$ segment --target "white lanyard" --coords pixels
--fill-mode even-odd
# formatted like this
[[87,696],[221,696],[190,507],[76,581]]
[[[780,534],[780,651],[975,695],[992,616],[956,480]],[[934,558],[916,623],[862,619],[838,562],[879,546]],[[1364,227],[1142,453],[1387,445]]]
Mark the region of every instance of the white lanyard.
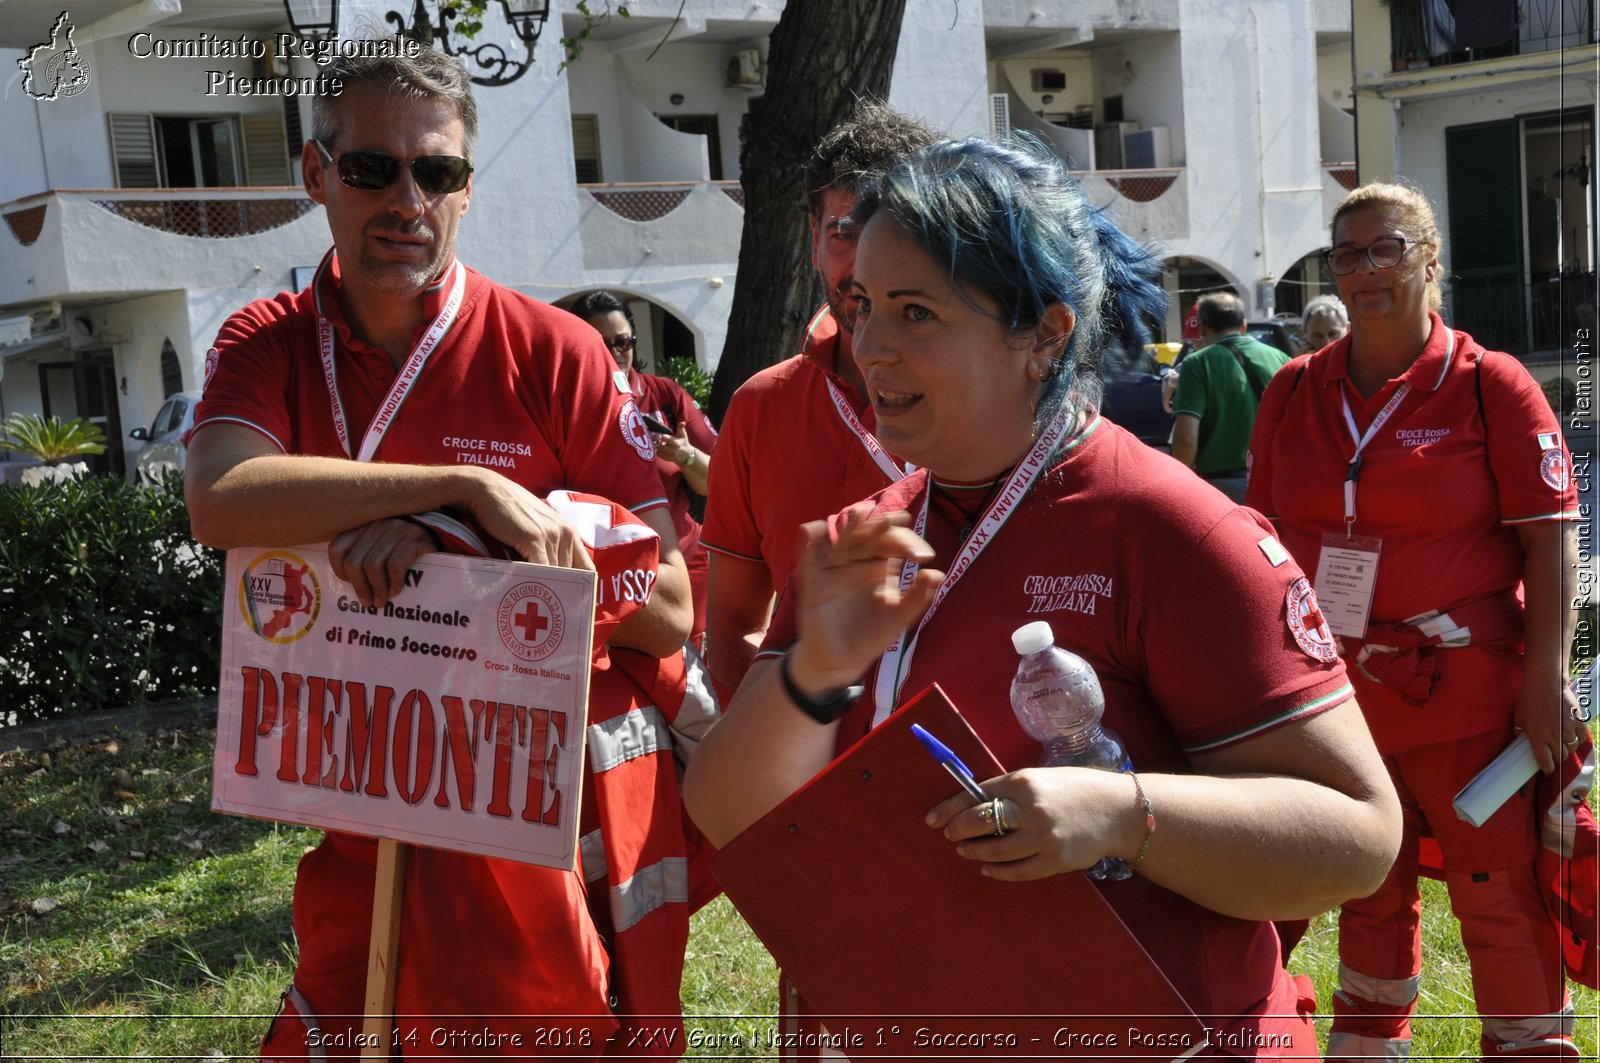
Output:
[[[1341,388],[1340,392],[1345,422],[1355,448],[1348,466],[1343,486],[1344,504],[1344,514],[1347,536],[1352,534],[1356,516],[1355,498],[1356,486],[1363,464],[1363,452],[1367,444],[1375,437],[1409,392],[1409,385],[1403,382],[1364,433],[1359,432],[1350,407],[1347,390]],[[1454,342],[1454,333],[1447,330],[1445,360],[1446,369],[1450,366]]]
[[829,395],[841,419],[849,430],[856,436],[878,467],[891,482],[897,482],[916,468],[908,463],[904,468],[896,464],[872,433],[868,431],[856,415],[845,397],[831,379],[826,381]]
[[[894,709],[920,634],[949,593],[1007,521],[1020,507],[1023,498],[1049,467],[1051,457],[1073,421],[1074,408],[1068,401],[1056,414],[1015,469],[968,539],[963,543],[927,609],[908,641],[904,630],[879,660],[875,691],[875,709],[872,726],[879,726]],[[914,527],[919,536],[925,534],[932,493],[932,470]],[[901,594],[906,593],[921,567],[912,560],[903,564],[900,582]],[[1096,425],[1092,423],[1084,429],[1080,439],[1086,438]]]
[[[444,305],[408,357],[367,429],[355,461],[371,461],[386,432],[430,356],[453,324],[464,296],[465,272],[459,261],[453,261],[451,268],[451,289]],[[335,338],[332,323],[324,316],[318,315],[319,345],[323,371],[329,395],[336,432],[347,456],[351,456],[349,433],[337,384],[335,362]]]
[[[916,468],[908,463],[903,468],[895,463],[875,437],[862,423],[848,401],[831,379],[825,378],[829,396],[840,418],[848,429],[854,434],[877,466],[891,483],[898,482]],[[809,344],[815,332],[831,313],[831,308],[824,304],[807,324],[805,342]],[[837,338],[835,344],[835,356],[837,359]]]

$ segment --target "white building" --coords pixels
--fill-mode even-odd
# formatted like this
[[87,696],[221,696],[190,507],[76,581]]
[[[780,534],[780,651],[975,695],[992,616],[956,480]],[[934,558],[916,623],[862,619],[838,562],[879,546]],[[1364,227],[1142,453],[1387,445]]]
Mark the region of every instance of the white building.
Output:
[[1596,256],[1596,104],[1600,67],[1595,0],[1481,0],[1452,18],[1448,7],[1418,0],[1353,0],[1356,97],[1361,181],[1388,180],[1400,175],[1423,190],[1435,205],[1443,231],[1449,320],[1491,348],[1519,354],[1541,378],[1556,372],[1562,351],[1570,353],[1575,327],[1595,328]]
[[[310,122],[306,98],[241,94],[240,84],[262,78],[315,79],[319,67],[305,56],[273,61],[289,22],[280,0],[79,0],[69,8],[77,53],[45,49],[64,0],[0,0],[0,141],[7,153],[0,190],[0,411],[91,417],[130,449],[107,458],[120,471],[134,449],[126,431],[148,423],[167,393],[197,388],[205,351],[225,316],[245,302],[300,283],[330,242],[321,212],[298,191],[298,146]],[[1167,331],[1176,337],[1180,310],[1201,288],[1231,284],[1259,314],[1297,307],[1322,280],[1316,264],[1330,210],[1354,178],[1354,128],[1350,117],[1349,8],[1345,0],[908,0],[890,102],[957,136],[1003,127],[1035,129],[1071,160],[1096,202],[1108,205],[1132,233],[1163,245],[1176,298]],[[474,200],[457,245],[462,259],[498,281],[551,302],[594,287],[616,288],[637,301],[644,351],[691,355],[708,370],[720,358],[733,291],[743,210],[738,184],[738,126],[752,95],[761,91],[768,37],[783,9],[780,0],[688,0],[630,2],[631,17],[601,24],[579,62],[563,70],[558,38],[583,24],[571,0],[558,0],[532,67],[511,85],[481,88]],[[344,0],[339,19],[345,38],[393,31],[382,2]],[[485,37],[500,33],[500,0],[491,0]],[[261,41],[267,58],[219,56],[225,43],[248,54]]]

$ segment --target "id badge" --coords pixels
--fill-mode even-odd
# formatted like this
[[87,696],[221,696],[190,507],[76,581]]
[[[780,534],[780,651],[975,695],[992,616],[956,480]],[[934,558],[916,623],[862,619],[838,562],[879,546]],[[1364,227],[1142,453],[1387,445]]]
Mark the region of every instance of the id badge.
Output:
[[1349,536],[1341,531],[1323,535],[1314,585],[1316,595],[1324,618],[1333,634],[1344,637],[1364,638],[1370,614],[1382,541],[1376,537]]

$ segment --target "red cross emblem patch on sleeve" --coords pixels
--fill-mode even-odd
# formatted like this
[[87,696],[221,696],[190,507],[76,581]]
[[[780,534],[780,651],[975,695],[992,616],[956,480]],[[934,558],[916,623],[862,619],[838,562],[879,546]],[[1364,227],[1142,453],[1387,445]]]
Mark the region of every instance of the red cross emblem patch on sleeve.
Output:
[[1286,611],[1289,630],[1298,646],[1309,656],[1318,661],[1330,663],[1338,657],[1337,644],[1317,602],[1314,592],[1308,580],[1302,576],[1289,585],[1286,597]]

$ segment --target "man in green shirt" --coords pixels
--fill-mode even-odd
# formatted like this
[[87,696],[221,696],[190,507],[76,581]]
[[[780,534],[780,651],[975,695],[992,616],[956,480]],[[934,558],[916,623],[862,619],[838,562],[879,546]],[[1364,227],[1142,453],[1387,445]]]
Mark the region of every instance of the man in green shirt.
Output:
[[1246,453],[1260,396],[1273,375],[1289,360],[1286,354],[1245,334],[1245,312],[1243,302],[1230,291],[1204,295],[1197,304],[1201,348],[1183,360],[1171,406],[1175,417],[1171,454],[1236,501],[1243,502]]

